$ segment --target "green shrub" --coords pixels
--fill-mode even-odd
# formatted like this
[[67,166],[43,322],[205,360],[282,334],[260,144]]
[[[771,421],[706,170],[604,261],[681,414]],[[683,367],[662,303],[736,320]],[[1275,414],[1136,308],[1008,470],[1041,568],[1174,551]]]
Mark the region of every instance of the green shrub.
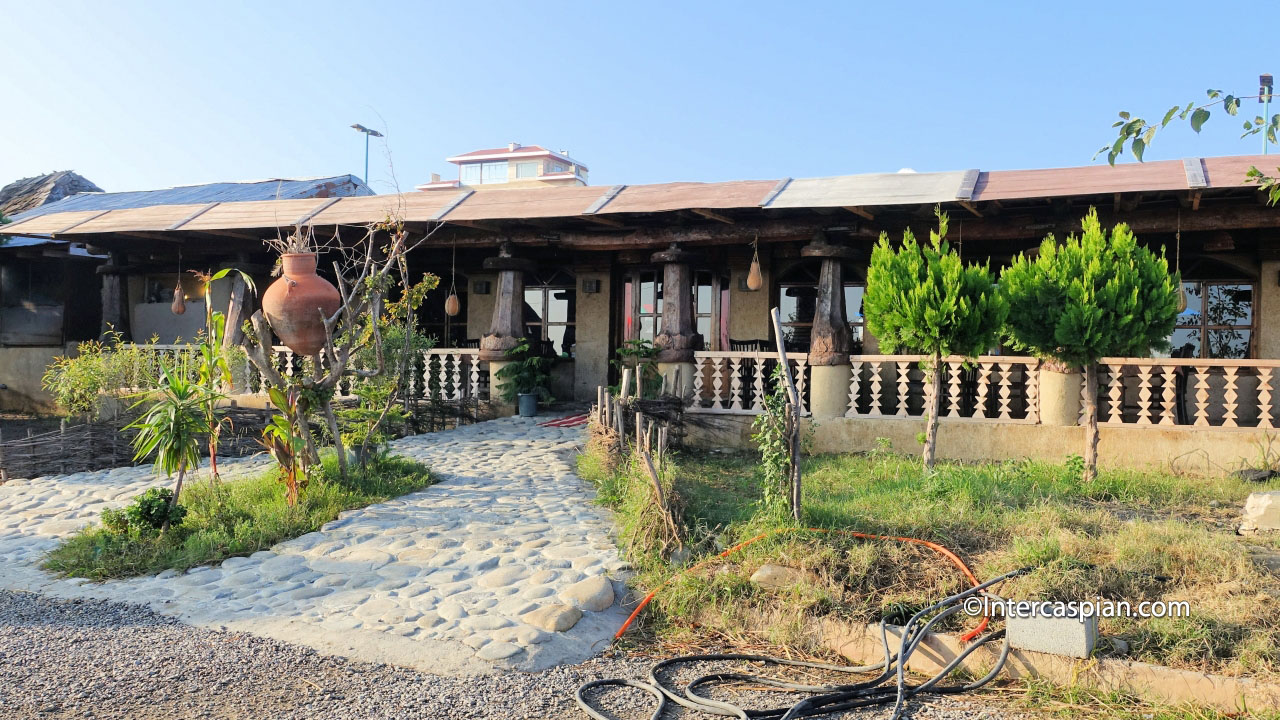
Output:
[[[145,533],[158,531],[166,526],[172,527],[181,524],[187,513],[187,508],[175,502],[172,490],[162,487],[155,487],[136,497],[132,503],[124,508],[123,512],[129,528]],[[108,522],[104,519],[104,526]]]

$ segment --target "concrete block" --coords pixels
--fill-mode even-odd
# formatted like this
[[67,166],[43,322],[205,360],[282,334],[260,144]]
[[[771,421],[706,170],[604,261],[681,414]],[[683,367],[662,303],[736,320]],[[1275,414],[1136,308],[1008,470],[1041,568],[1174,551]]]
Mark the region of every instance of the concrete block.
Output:
[[1245,503],[1240,531],[1247,533],[1262,530],[1280,530],[1280,490],[1273,490],[1251,493]]
[[1071,617],[1052,617],[1056,607],[1048,602],[1038,605],[1034,618],[1030,613],[1010,613],[1007,618],[1007,635],[1013,648],[1080,658],[1089,658],[1096,646],[1098,634],[1096,614],[1081,618],[1078,611]]

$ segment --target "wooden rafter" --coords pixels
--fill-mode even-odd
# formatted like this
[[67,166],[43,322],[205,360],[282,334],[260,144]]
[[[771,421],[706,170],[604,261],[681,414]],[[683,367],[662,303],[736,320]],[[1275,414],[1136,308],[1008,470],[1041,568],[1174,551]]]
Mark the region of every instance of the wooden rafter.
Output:
[[495,233],[500,232],[500,228],[495,225],[478,221],[468,220],[450,220],[446,223]]
[[973,202],[965,200],[959,200],[958,203],[960,205],[978,218],[982,218],[983,214],[978,210]]
[[691,212],[703,217],[731,225],[736,223],[735,221],[727,216],[711,210],[699,208],[690,208]]
[[869,221],[874,221],[875,215],[864,208],[855,206],[845,206],[844,209]]
[[625,227],[624,223],[614,219],[597,215],[582,215],[581,217],[586,220],[610,227],[617,228]]

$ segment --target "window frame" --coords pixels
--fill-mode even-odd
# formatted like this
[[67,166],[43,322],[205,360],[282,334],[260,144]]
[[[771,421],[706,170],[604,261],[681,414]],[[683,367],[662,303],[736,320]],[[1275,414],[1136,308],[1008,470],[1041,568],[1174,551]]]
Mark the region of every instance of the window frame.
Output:
[[[539,177],[540,162],[535,161],[516,162],[516,179],[527,179]],[[528,174],[523,173],[527,170]]]
[[[577,294],[576,278],[565,271],[557,271],[545,280],[539,279],[525,284],[522,299],[522,305],[531,305],[528,301],[530,293],[538,293],[540,306],[534,309],[538,316],[536,322],[522,317],[522,324],[527,337],[531,342],[536,340],[540,344],[551,339],[549,330],[553,327],[564,327],[566,337],[572,327],[574,343],[564,343],[567,347],[555,357],[570,359],[575,359]],[[565,321],[553,321],[549,320],[552,294],[565,291],[574,293],[573,300],[569,301]],[[538,327],[538,334],[535,338],[529,333],[532,327]]]
[[[480,163],[481,169],[481,184],[501,184],[509,182],[509,163],[505,160],[499,161],[490,161]],[[489,179],[487,174],[489,170],[498,170],[502,171],[494,174],[498,177],[494,179]]]
[[[806,266],[797,266],[789,269],[783,276],[807,270],[809,275],[804,279],[781,279],[776,283],[777,293],[777,307],[782,308],[782,300],[788,288],[812,288],[816,296],[819,283],[817,270]],[[850,330],[853,341],[853,354],[862,354],[867,336],[865,315],[859,311],[856,322],[852,318],[847,302],[844,307],[846,322]],[[813,323],[813,317],[789,321],[780,316],[779,320],[784,332],[784,343],[792,343],[792,351],[798,352],[807,351],[807,347],[802,350],[794,341],[785,339],[785,334],[788,328],[809,328],[809,344],[811,344],[811,330]],[[862,288],[865,303],[866,280],[845,280],[842,284],[842,302],[846,301],[846,291],[851,288]],[[773,334],[771,326],[769,334]]]
[[[1255,359],[1257,350],[1258,296],[1259,289],[1257,281],[1240,279],[1183,279],[1182,286],[1198,286],[1201,308],[1199,314],[1200,322],[1193,324],[1175,320],[1174,334],[1181,330],[1194,330],[1199,332],[1199,355],[1192,359]],[[1208,311],[1209,291],[1210,286],[1247,286],[1250,291],[1249,320],[1248,324],[1210,324]],[[1248,332],[1247,350],[1243,358],[1221,358],[1209,354],[1209,332],[1215,330],[1244,330]]]

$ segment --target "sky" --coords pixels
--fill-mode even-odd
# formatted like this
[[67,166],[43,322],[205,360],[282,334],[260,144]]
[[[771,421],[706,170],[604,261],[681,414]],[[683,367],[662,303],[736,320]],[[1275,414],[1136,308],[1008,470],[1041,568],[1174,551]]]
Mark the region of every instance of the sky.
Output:
[[[457,177],[446,156],[516,142],[566,150],[589,167],[592,185],[822,176],[874,172],[1051,167],[1091,164],[1094,151],[1115,137],[1110,126],[1120,109],[1158,119],[1170,105],[1202,99],[1207,88],[1255,95],[1260,72],[1280,73],[1273,26],[1256,4],[1168,2],[1126,8],[1114,2],[665,2],[465,1],[437,2],[37,2],[0,0],[0,183],[57,170],[73,169],[110,192],[219,181],[364,173],[364,137],[348,126],[357,122],[386,133],[371,146],[370,183],[377,192],[407,191],[434,172]],[[1239,139],[1240,121],[1216,114],[1198,136],[1182,125],[1160,133],[1145,159],[1260,153],[1260,138]]]

